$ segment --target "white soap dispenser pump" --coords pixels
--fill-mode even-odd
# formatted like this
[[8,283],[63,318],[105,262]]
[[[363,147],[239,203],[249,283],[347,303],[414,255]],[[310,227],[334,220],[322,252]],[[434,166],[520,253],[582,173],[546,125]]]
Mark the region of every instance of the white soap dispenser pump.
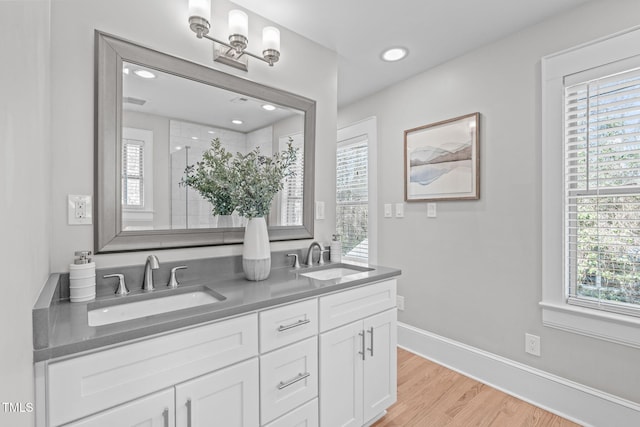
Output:
[[95,262],[92,262],[90,256],[92,251],[76,251],[75,256],[74,263],[69,265],[70,275],[69,274],[70,298],[71,302],[83,302],[90,301],[95,299],[96,283]]

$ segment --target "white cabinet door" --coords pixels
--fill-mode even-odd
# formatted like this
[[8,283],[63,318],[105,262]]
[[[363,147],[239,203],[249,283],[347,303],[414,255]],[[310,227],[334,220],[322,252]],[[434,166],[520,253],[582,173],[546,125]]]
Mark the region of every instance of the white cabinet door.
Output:
[[160,392],[120,405],[114,408],[92,416],[80,421],[66,425],[69,427],[111,427],[113,426],[124,427],[144,426],[149,427],[174,427],[174,395],[173,388]]
[[259,425],[259,410],[258,359],[254,358],[249,360],[176,386],[176,427],[209,427],[213,426],[236,427],[255,427]]
[[397,398],[397,331],[396,322],[397,313],[395,308],[368,318],[364,320],[364,328],[366,336],[366,356],[363,364],[364,372],[364,422],[368,421],[380,414],[395,402]]
[[359,321],[320,335],[320,425],[326,427],[354,426],[360,427],[363,423],[363,397],[362,390],[363,382],[362,355],[364,339],[363,330],[363,321]]

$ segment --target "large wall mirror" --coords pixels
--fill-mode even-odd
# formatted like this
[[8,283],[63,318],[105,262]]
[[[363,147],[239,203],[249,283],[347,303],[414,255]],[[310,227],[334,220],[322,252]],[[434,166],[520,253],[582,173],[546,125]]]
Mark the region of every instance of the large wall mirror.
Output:
[[96,32],[96,62],[95,253],[101,253],[239,243],[243,239],[245,219],[234,214],[222,219],[211,214],[211,205],[194,190],[180,184],[187,166],[197,163],[216,137],[227,151],[244,153],[257,148],[266,155],[285,149],[289,142],[299,149],[295,177],[288,179],[282,191],[275,197],[268,219],[270,240],[304,239],[313,237],[313,178],[315,135],[315,101],[231,75],[132,43],[100,32]]

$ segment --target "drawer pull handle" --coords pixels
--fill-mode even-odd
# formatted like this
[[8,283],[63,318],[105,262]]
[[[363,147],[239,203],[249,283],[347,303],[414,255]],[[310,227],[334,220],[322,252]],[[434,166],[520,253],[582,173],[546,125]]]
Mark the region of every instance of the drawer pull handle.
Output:
[[361,355],[362,355],[362,360],[364,361],[366,356],[366,352],[365,350],[366,346],[365,341],[365,334],[363,329],[360,333],[359,331],[359,335],[361,338],[361,348],[362,350],[357,353]]
[[187,427],[191,427],[192,425],[192,403],[191,399],[187,399],[186,404],[185,402],[187,409]]
[[304,319],[302,320],[298,320],[297,322],[287,325],[281,325],[276,329],[280,332],[301,326],[309,323],[312,321],[309,319]]
[[373,358],[374,354],[374,327],[372,327],[367,331],[370,333],[371,337],[371,347],[367,349],[370,351],[370,354]]
[[162,414],[164,427],[169,427],[169,412],[168,408],[165,408]]
[[294,378],[286,382],[280,382],[277,387],[280,391],[281,390],[294,384],[300,381],[305,379],[311,375],[307,372],[303,374],[301,372],[299,375]]

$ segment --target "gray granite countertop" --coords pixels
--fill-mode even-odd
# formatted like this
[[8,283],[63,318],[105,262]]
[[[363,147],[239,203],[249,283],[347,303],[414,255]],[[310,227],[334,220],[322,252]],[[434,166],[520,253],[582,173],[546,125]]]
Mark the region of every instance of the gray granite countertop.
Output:
[[[164,283],[150,293],[132,289],[133,293],[124,297],[117,297],[112,294],[112,285],[99,287],[96,301],[81,303],[71,303],[64,293],[63,275],[53,274],[45,286],[33,311],[34,343],[34,362],[52,359],[173,330],[242,314],[274,306],[399,276],[401,270],[378,266],[347,266],[363,270],[337,279],[325,280],[312,279],[301,275],[306,272],[345,265],[329,263],[325,265],[311,268],[294,269],[284,266],[273,268],[268,279],[258,282],[247,281],[242,273],[235,270],[214,274],[193,274],[184,278],[177,291],[183,292],[187,289],[207,288],[224,296],[224,300],[211,304],[100,326],[92,327],[88,325],[88,311],[93,309],[120,302],[131,302],[141,299],[156,298],[176,291],[165,288]],[[238,264],[236,260],[228,264]]]

